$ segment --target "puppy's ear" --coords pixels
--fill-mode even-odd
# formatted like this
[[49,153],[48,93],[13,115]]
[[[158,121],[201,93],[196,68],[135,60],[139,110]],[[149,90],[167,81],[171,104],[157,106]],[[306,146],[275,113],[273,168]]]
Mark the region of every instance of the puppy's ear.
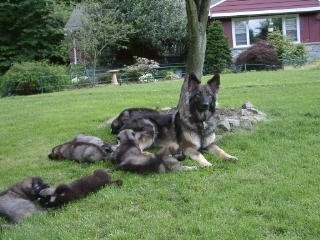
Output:
[[216,73],[207,83],[215,93],[216,92],[219,90],[220,82],[220,74],[218,73]]
[[201,82],[200,81],[194,73],[190,73],[189,75],[188,84],[188,90],[190,91],[197,87]]

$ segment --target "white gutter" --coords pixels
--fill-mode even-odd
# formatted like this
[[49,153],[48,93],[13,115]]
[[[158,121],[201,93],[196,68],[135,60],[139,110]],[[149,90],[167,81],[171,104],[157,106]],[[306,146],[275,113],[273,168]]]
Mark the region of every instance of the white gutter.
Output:
[[209,13],[209,17],[213,18],[226,17],[245,16],[260,15],[277,14],[292,13],[309,12],[320,11],[320,7],[310,7],[306,8],[301,8],[285,9],[273,10],[253,11],[234,12],[226,13]]

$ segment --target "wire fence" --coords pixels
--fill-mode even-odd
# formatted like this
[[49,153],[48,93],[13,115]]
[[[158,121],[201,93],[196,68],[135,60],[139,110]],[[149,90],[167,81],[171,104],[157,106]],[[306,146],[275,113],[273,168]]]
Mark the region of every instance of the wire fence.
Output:
[[[57,75],[52,76],[44,75],[39,77],[36,83],[31,84],[27,82],[20,83],[12,88],[9,93],[2,94],[3,96],[18,95],[24,95],[40,93],[44,93],[81,88],[87,88],[110,84],[112,83],[112,74],[109,69],[103,68],[99,69],[96,69],[94,74],[93,69],[85,69],[82,73],[74,74],[58,75],[58,77],[62,80],[57,82],[52,78],[57,78]],[[128,73],[125,68],[117,70],[116,76],[118,85],[132,83],[144,83],[156,81],[168,80],[183,79],[186,73],[185,67],[185,63],[172,63],[170,64],[163,64],[152,70],[152,74],[146,74],[142,76],[129,74]],[[238,72],[254,70],[276,70],[282,68],[283,66],[272,64],[243,64],[239,65],[234,65],[226,69],[227,72]],[[214,74],[208,71],[209,68],[205,66],[204,70],[204,74]]]
[[[113,74],[111,72],[112,69],[100,68],[94,71],[91,69],[86,69],[68,74],[62,75],[37,75],[36,80],[34,76],[27,79],[20,80],[17,76],[8,83],[6,89],[2,89],[1,96],[22,95],[27,95],[40,93],[44,93],[81,88],[87,88],[110,84],[112,83]],[[175,63],[177,64],[163,65],[152,70],[152,74],[147,74],[141,76],[142,72],[138,71],[134,74],[128,74],[125,68],[117,70],[116,76],[118,84],[139,83],[143,83],[155,81],[179,79],[183,78],[185,73],[185,63]],[[28,73],[24,74],[28,76]]]

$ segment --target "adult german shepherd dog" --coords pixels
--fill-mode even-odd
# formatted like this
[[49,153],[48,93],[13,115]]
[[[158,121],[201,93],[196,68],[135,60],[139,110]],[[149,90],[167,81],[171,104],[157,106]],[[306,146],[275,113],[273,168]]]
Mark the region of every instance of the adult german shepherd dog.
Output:
[[[151,136],[148,140],[153,142],[153,145],[160,146],[165,146],[173,142],[177,142],[185,155],[198,162],[200,166],[205,167],[213,166],[198,150],[206,150],[214,154],[223,159],[235,162],[237,158],[227,153],[217,146],[215,142],[215,131],[216,125],[214,117],[216,102],[216,95],[219,89],[220,83],[220,75],[216,74],[205,84],[201,84],[200,80],[191,72],[188,81],[188,100],[173,114],[170,113],[166,114],[152,112],[147,114],[143,113],[134,115],[130,120],[123,121],[122,126],[118,126],[118,130],[131,129],[137,132],[148,132],[142,136]],[[129,112],[133,115],[131,109],[123,110]],[[113,121],[122,122],[119,119]],[[169,116],[170,121],[167,120]]]

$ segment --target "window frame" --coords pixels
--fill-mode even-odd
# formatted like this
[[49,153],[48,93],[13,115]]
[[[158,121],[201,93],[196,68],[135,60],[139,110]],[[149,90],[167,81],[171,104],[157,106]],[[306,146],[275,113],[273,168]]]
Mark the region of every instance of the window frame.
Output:
[[[247,17],[243,18],[243,17],[236,18],[232,18],[232,40],[233,48],[242,48],[251,46],[250,42],[249,29],[249,23],[248,25],[249,20],[256,19],[262,19],[278,17],[282,19],[282,26],[283,36],[287,36],[286,18],[292,18],[295,17],[296,21],[297,40],[292,42],[296,43],[300,43],[300,24],[299,15],[297,14],[289,14],[287,15],[269,15],[259,16],[253,17],[255,16]],[[248,42],[244,45],[236,45],[236,31],[235,27],[236,23],[240,21],[245,21],[246,29],[246,42]]]

